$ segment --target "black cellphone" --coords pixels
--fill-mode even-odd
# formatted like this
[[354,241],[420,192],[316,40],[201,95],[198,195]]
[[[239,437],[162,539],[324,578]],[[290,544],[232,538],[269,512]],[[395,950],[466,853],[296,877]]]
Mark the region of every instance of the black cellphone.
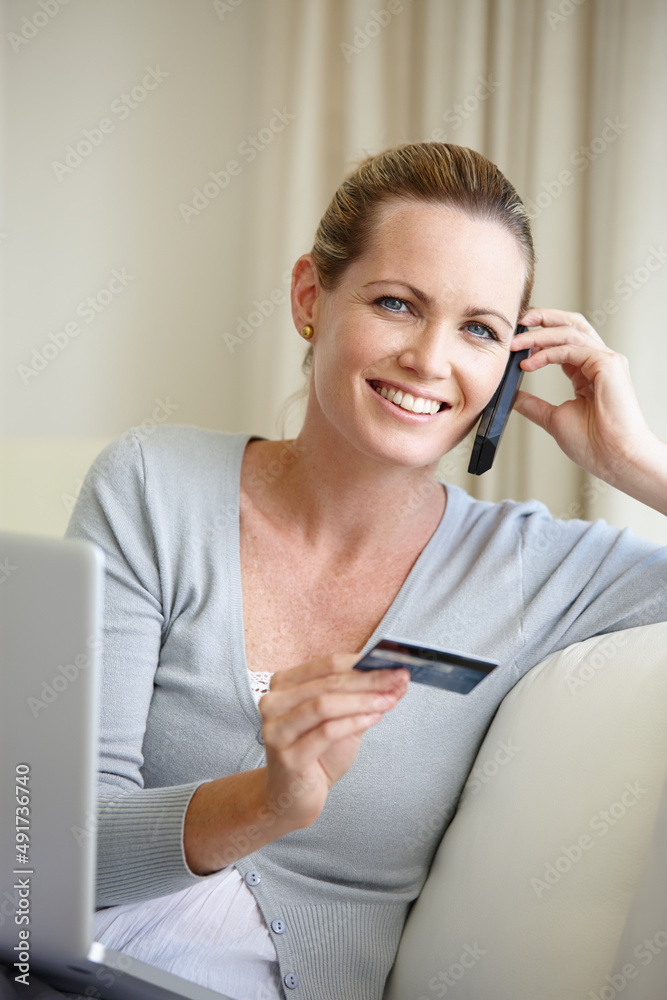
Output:
[[354,669],[363,670],[408,668],[413,682],[425,684],[461,694],[467,694],[494,669],[498,666],[498,662],[462,653],[414,644],[401,639],[383,638],[354,665]]
[[[530,355],[530,349],[511,353],[501,383],[483,412],[477,430],[468,468],[469,473],[480,475],[491,468],[504,430],[516,398],[524,373],[520,366],[521,361]],[[526,332],[529,328],[518,324],[515,334]]]

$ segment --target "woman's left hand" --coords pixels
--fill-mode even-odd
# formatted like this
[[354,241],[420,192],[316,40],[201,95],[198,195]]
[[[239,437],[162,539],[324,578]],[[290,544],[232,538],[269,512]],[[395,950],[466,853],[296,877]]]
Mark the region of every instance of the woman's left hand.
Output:
[[531,309],[518,321],[523,325],[537,328],[513,337],[512,350],[532,348],[532,355],[520,365],[528,373],[552,364],[559,364],[572,383],[576,397],[556,406],[527,392],[519,391],[514,409],[550,433],[564,452],[578,465],[603,480],[667,513],[667,445],[658,439],[649,428],[642,413],[631,381],[627,358],[609,349],[583,315],[555,309]]

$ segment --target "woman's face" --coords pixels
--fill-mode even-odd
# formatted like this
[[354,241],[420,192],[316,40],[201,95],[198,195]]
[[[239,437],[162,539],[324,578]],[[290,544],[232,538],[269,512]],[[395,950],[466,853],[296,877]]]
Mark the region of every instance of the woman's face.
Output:
[[[430,465],[459,443],[471,429],[501,380],[518,316],[526,269],[516,242],[499,224],[470,218],[448,207],[397,199],[382,206],[377,218],[372,246],[366,254],[347,268],[335,290],[320,290],[313,306],[312,323],[315,329],[310,410],[363,453],[386,462],[411,467]],[[417,413],[406,409],[406,394],[427,399],[427,412]],[[376,389],[403,391],[403,407],[383,397]]]

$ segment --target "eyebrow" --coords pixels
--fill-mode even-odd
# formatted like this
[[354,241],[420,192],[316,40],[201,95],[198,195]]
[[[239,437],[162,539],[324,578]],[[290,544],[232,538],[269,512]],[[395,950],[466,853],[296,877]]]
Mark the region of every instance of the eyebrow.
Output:
[[431,307],[435,305],[435,299],[423,291],[399,279],[394,279],[388,278],[367,283],[364,287],[370,287],[374,285],[389,284],[397,284],[409,289],[417,299],[426,305]]
[[478,315],[492,315],[503,321],[511,330],[513,329],[512,325],[508,319],[501,313],[486,307],[469,307],[464,314],[464,318],[471,318]]
[[[403,281],[396,279],[382,279],[378,281],[370,282],[364,287],[368,287],[379,284],[393,283],[401,285],[409,289],[416,298],[427,306],[431,307],[435,305],[435,300],[425,292]],[[487,307],[473,307],[466,308],[463,316],[468,319],[479,315],[483,316],[488,315],[494,316],[502,321],[513,331],[513,327],[509,320],[501,313]]]

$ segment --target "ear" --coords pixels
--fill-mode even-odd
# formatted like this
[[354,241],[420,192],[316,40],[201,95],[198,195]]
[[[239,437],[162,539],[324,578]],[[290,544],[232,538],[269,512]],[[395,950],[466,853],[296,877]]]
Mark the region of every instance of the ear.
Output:
[[321,288],[314,261],[310,254],[305,254],[298,259],[294,266],[292,274],[291,295],[292,314],[296,328],[300,331],[305,324],[315,325],[317,319],[318,303]]

